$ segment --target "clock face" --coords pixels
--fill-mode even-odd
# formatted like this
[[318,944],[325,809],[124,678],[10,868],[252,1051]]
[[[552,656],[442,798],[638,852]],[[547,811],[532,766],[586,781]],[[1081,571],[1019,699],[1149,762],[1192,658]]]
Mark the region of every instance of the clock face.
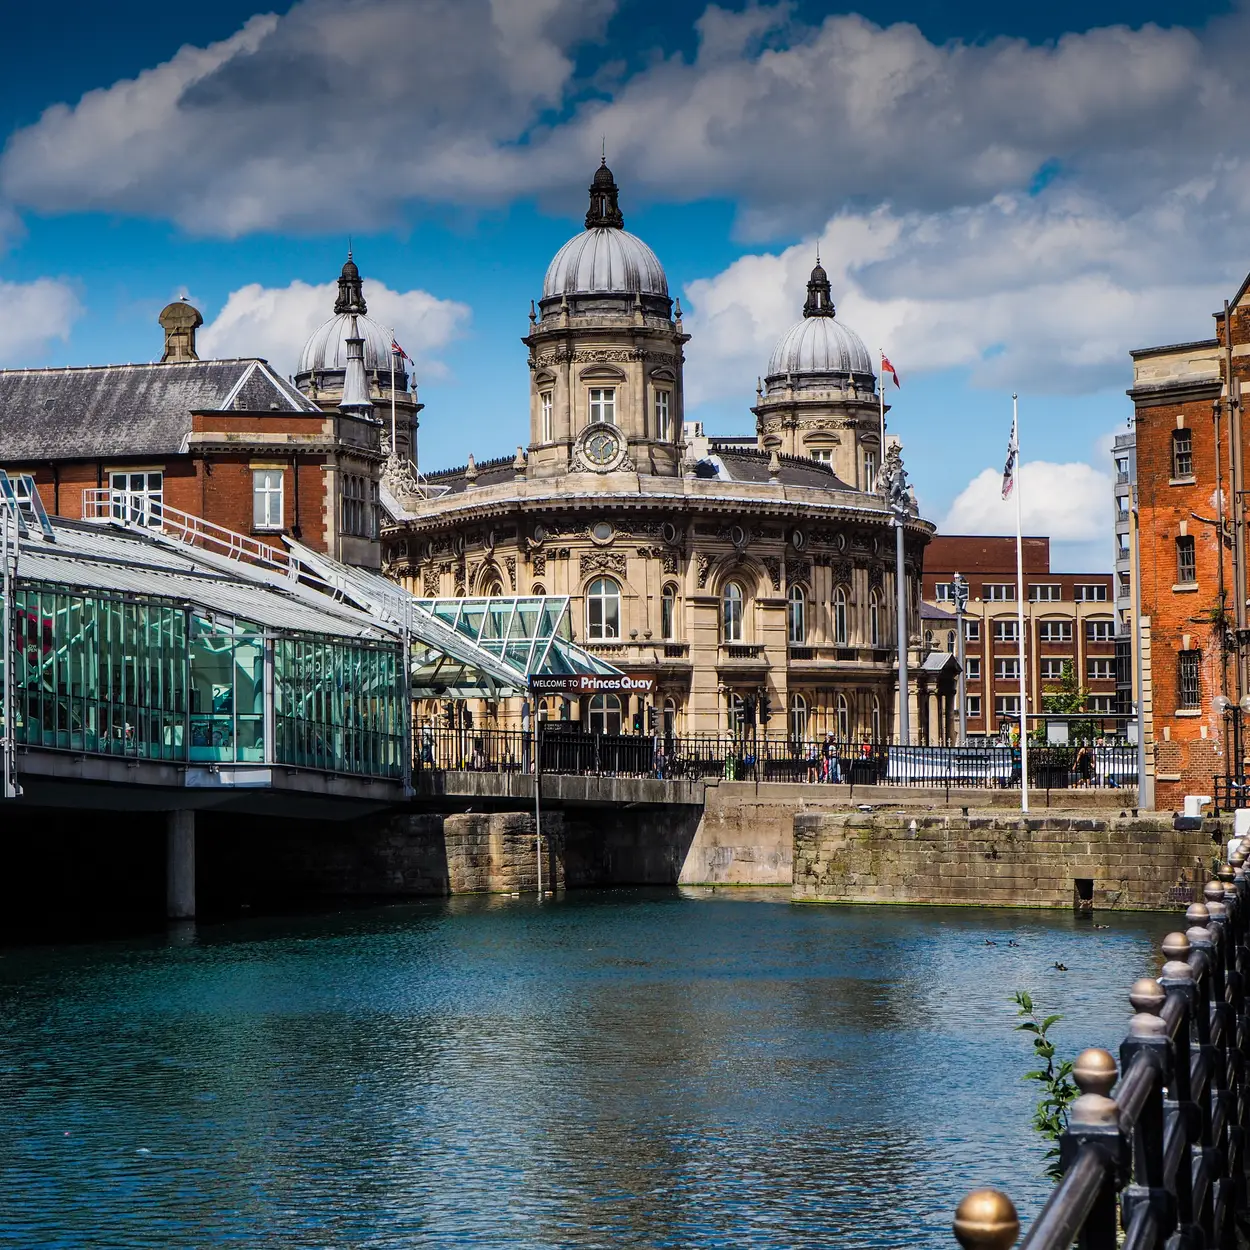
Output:
[[593,465],[600,466],[607,465],[617,456],[619,449],[619,443],[615,435],[604,429],[593,433],[587,438],[584,444],[584,456]]

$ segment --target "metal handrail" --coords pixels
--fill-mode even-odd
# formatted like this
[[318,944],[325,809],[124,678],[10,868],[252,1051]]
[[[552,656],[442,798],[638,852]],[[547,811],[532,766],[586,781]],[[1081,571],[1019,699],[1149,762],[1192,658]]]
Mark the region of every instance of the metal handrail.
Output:
[[[1024,1239],[1020,1250],[1067,1250],[1075,1240],[1083,1250],[1117,1250],[1117,1208],[1127,1250],[1229,1248],[1237,1245],[1237,1224],[1246,1212],[1246,1131],[1250,1113],[1250,1076],[1243,1053],[1247,1045],[1247,980],[1250,976],[1250,883],[1240,842],[1236,839],[1219,875],[1204,886],[1204,902],[1189,906],[1187,931],[1168,934],[1161,946],[1167,960],[1158,979],[1142,978],[1129,994],[1136,1013],[1120,1052],[1123,1075],[1116,1085],[1116,1062],[1106,1050],[1090,1049],[1079,1055],[1072,1074],[1081,1093],[1072,1106],[1060,1144],[1061,1178]],[[1011,1200],[998,1190],[982,1189],[967,1195],[956,1212],[955,1235],[966,1250],[1007,1250],[1017,1239],[1020,1224]]]

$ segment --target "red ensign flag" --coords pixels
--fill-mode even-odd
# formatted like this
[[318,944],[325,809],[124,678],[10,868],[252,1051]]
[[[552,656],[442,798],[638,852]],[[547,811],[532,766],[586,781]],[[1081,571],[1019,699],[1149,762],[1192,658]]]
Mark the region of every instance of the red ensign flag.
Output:
[[901,383],[897,371],[888,359],[882,354],[881,363],[883,373],[888,372],[892,375],[894,383],[897,387],[901,387]]

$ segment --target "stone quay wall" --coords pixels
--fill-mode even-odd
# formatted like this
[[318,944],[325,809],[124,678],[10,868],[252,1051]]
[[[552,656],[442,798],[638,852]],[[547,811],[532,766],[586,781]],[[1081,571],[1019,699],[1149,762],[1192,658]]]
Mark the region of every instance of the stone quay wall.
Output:
[[1220,825],[1209,821],[1200,829],[1176,829],[1170,816],[1109,817],[1062,814],[1028,817],[983,813],[803,813],[795,816],[793,899],[808,902],[896,903],[1144,909],[1175,908],[1205,881]]

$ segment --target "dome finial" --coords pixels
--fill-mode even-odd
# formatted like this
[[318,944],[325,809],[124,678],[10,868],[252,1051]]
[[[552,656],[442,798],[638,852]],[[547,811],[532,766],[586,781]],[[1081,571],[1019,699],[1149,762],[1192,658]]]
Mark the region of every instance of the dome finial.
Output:
[[818,252],[816,265],[812,270],[807,287],[807,297],[803,310],[804,317],[833,317],[835,313],[831,292],[831,286],[827,275],[820,262]]
[[606,141],[605,139],[603,163],[596,171],[589,189],[590,197],[590,204],[585,220],[586,229],[605,227],[621,229],[624,223],[618,202],[619,191],[612,174],[606,163]]
[[338,294],[334,308],[335,314],[354,313],[362,315],[367,314],[367,307],[363,294],[363,290],[359,271],[353,259],[351,242],[349,237],[348,256],[338,280]]

